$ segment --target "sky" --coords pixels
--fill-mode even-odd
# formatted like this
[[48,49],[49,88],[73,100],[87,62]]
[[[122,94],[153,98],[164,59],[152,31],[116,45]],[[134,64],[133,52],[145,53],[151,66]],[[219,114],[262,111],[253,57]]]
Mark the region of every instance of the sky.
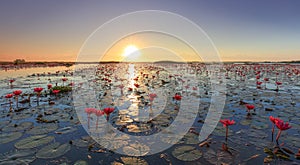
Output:
[[[106,22],[116,17],[126,13],[143,10],[159,10],[172,12],[183,16],[192,21],[203,29],[210,38],[217,49],[222,61],[279,61],[300,60],[300,1],[296,0],[253,0],[249,1],[229,0],[225,1],[217,0],[191,0],[187,1],[181,0],[153,0],[149,1],[143,0],[100,0],[96,1],[70,0],[26,0],[22,1],[16,0],[2,0],[0,3],[0,61],[12,61],[18,58],[24,59],[27,61],[75,61],[80,49],[89,36],[99,27]],[[119,48],[114,54],[121,54],[127,45],[119,46]],[[147,43],[137,36],[137,48],[140,43]],[[162,53],[168,50],[159,50]],[[185,56],[189,56],[187,52]]]

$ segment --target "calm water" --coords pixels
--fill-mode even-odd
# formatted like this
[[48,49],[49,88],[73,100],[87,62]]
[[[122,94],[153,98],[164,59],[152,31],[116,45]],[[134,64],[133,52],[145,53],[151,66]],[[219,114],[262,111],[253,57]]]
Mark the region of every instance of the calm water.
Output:
[[[205,67],[200,65],[195,66],[179,65],[133,65],[123,64],[119,65],[108,64],[95,67],[86,65],[79,66],[79,74],[71,75],[73,67],[35,68],[20,70],[0,71],[0,88],[1,96],[20,88],[25,94],[33,93],[33,87],[41,87],[45,88],[41,96],[38,107],[36,95],[32,97],[30,104],[26,103],[18,105],[24,110],[10,114],[8,100],[3,97],[0,100],[1,105],[0,120],[1,138],[2,140],[0,150],[2,154],[0,158],[0,164],[10,163],[16,164],[15,160],[26,161],[32,164],[59,164],[63,163],[70,164],[80,161],[90,164],[110,164],[114,163],[145,164],[213,164],[221,163],[234,164],[263,164],[264,159],[269,155],[263,151],[267,149],[275,150],[276,143],[272,143],[271,130],[273,125],[269,120],[270,114],[292,124],[292,128],[283,132],[280,140],[281,148],[286,148],[296,153],[300,147],[300,116],[298,112],[300,105],[300,91],[296,75],[287,76],[287,72],[281,70],[272,70],[272,66],[261,66],[261,79],[268,77],[270,81],[262,85],[262,89],[256,89],[256,66],[247,65],[223,66],[227,69],[226,96],[225,106],[221,118],[235,120],[236,124],[230,127],[228,142],[229,152],[222,150],[222,145],[225,141],[225,131],[220,122],[209,137],[211,140],[208,147],[199,147],[198,134],[202,127],[212,100],[213,92],[209,76],[205,71]],[[192,122],[192,127],[185,136],[174,145],[164,151],[148,156],[132,157],[116,153],[116,151],[133,152],[133,147],[129,148],[125,146],[137,143],[126,135],[145,136],[163,131],[171,125],[178,115],[180,110],[186,113],[193,113],[183,108],[175,108],[179,105],[184,105],[183,98],[199,98],[199,107],[195,114],[195,118]],[[94,134],[100,130],[107,130],[101,122],[96,130],[97,117],[93,114],[90,120],[91,128],[88,128],[88,117],[83,108],[97,106],[101,109],[108,106],[114,106],[115,110],[110,117],[110,122],[114,129],[122,131],[126,136],[113,141],[113,136],[100,139],[101,145],[88,138],[89,133]],[[56,142],[70,147],[64,149],[65,153],[60,154],[56,153],[58,149],[48,149],[59,155],[46,159],[40,156],[42,148]],[[76,83],[72,92],[61,94],[57,97],[47,94],[47,84],[65,86],[72,82]],[[36,147],[22,144],[22,140],[37,135],[42,135],[55,138]],[[148,121],[142,122],[141,113],[150,111],[148,96],[152,91],[158,95],[153,102],[152,110],[154,115]],[[288,154],[291,162],[275,157],[271,164],[299,164],[299,160],[295,159],[293,154]],[[255,111],[248,117],[244,103],[255,104]],[[179,104],[171,99],[175,93],[180,93],[183,99]],[[274,91],[276,87],[274,83],[276,79],[284,82],[278,92]],[[55,125],[36,121],[41,114],[43,120],[53,121]],[[28,148],[36,152],[22,156],[23,148]],[[161,140],[164,144],[173,140],[176,134]],[[16,132],[22,133],[14,141],[4,142],[8,139],[18,136]],[[16,80],[11,88],[7,81],[12,78]],[[105,145],[114,146],[116,150],[107,150]],[[89,95],[92,90],[97,96],[96,100]],[[45,76],[31,76],[35,73],[46,73]],[[236,75],[236,70],[240,70],[245,76]],[[45,132],[38,130],[41,126],[45,127]],[[189,119],[181,119],[181,123],[186,123]],[[151,143],[143,148],[147,149],[151,149]],[[63,77],[69,78],[66,82],[61,81]],[[53,101],[55,105],[49,105],[48,100]],[[299,69],[299,66],[290,68],[290,70]],[[15,100],[11,100],[15,109],[16,105]],[[121,83],[124,87],[122,93],[120,87]],[[12,156],[14,151],[20,154]],[[265,74],[263,70],[271,70]],[[82,108],[77,110],[74,105]],[[133,87],[133,92],[127,89]],[[27,143],[34,143],[31,139]],[[26,99],[24,95],[20,100]],[[215,74],[221,71],[215,70]],[[61,72],[56,74],[56,70]],[[134,86],[139,83],[139,87]],[[192,87],[197,87],[195,91]],[[96,140],[98,136],[93,136]]]

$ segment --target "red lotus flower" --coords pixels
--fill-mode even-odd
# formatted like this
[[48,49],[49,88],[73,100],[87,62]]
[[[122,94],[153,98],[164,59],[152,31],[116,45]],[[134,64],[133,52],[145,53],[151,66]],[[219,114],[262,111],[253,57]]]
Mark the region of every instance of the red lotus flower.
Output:
[[129,87],[128,90],[128,91],[132,91],[133,89]]
[[23,92],[20,90],[16,90],[14,91],[13,92],[13,93],[16,97],[16,106],[18,109],[18,96]]
[[134,83],[134,86],[137,88],[139,88],[140,85],[136,83]]
[[111,114],[114,110],[114,108],[112,107],[106,107],[108,108],[104,108],[103,110],[106,115],[110,115],[110,112]]
[[68,79],[64,77],[63,79],[62,77],[62,81],[64,81],[64,82],[68,80]]
[[182,96],[178,94],[174,94],[176,95],[173,97],[176,101],[180,101],[182,98]]
[[276,118],[272,116],[269,117],[269,118],[272,123],[275,124],[276,124],[277,119],[278,120],[280,120],[283,121],[279,118]]
[[94,108],[85,108],[85,112],[87,113],[88,121],[88,128],[90,128],[90,116],[91,114],[96,112],[96,109]]
[[263,83],[259,81],[256,82],[257,85],[261,85]]
[[104,111],[100,110],[95,110],[95,112],[94,112],[96,116],[100,116],[104,115]]
[[276,84],[277,86],[282,85],[282,82],[280,82],[276,81]]
[[289,125],[289,123],[288,122],[284,123],[283,120],[277,120],[276,119],[275,124],[279,130],[277,135],[276,138],[277,144],[280,137],[282,131],[286,130],[291,128],[293,126]]
[[292,127],[291,124],[290,126],[288,122],[284,123],[283,120],[275,120],[275,125],[276,125],[278,129],[282,130],[286,130],[291,128]]
[[52,84],[48,84],[47,87],[49,89],[53,88],[52,87]]
[[255,106],[250,104],[246,104],[246,107],[248,110],[249,111],[255,108]]
[[272,130],[272,140],[273,142],[273,138],[275,126],[277,120],[283,121],[281,119],[273,117],[274,116],[270,116],[269,118],[272,123],[273,123]]
[[235,121],[234,120],[224,119],[219,121],[223,124],[224,127],[229,127],[227,126],[231,125],[235,124]]
[[95,112],[97,110],[94,108],[85,108],[85,112],[89,115]]
[[4,97],[7,98],[12,98],[13,96],[13,94],[8,94]]
[[154,98],[158,96],[154,93],[150,93],[149,96],[150,98]]
[[110,114],[111,113],[114,111],[114,108],[112,107],[106,107],[108,108],[104,108],[103,110],[106,115],[106,119],[108,122]]
[[36,87],[35,89],[34,87],[34,92],[39,93],[44,89],[40,87]]
[[12,110],[12,102],[10,98],[14,97],[13,96],[13,94],[8,94],[4,97],[8,99],[9,99],[10,109],[10,113]]
[[269,81],[269,78],[264,78],[264,81]]
[[98,125],[99,117],[105,114],[104,113],[102,110],[97,110],[94,112],[97,117],[96,125],[96,129],[98,129]]
[[228,132],[228,126],[235,124],[235,121],[234,120],[224,119],[219,121],[224,125],[222,126],[226,128],[226,137],[225,138],[227,142]]
[[8,81],[11,83],[11,84],[16,80],[12,79]]
[[56,95],[57,94],[61,91],[59,90],[53,90],[52,93]]
[[16,90],[12,92],[14,93],[13,94],[17,96],[21,94],[23,92],[20,90]]

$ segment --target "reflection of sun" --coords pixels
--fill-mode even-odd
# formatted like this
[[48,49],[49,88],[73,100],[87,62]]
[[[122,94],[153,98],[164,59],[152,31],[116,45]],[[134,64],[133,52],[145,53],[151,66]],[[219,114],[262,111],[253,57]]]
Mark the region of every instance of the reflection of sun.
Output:
[[124,49],[123,56],[125,56],[126,57],[132,54],[139,53],[139,49],[134,45],[129,45]]

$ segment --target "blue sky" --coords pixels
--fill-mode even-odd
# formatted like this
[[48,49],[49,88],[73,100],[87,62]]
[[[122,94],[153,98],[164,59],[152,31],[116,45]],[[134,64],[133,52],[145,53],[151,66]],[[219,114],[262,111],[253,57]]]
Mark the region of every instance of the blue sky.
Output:
[[197,24],[210,36],[220,53],[221,58],[226,61],[263,61],[300,60],[300,9],[300,1],[294,0],[279,1],[277,0],[265,0],[261,1],[255,0],[248,1],[226,0],[228,1],[214,0],[210,1],[194,0],[185,1],[173,0],[154,1],[132,0],[128,1],[122,0],[118,1],[114,0],[100,1],[58,0],[52,0],[48,1],[40,0],[28,0],[24,1],[10,0],[4,0],[0,2],[0,53],[1,61],[10,61],[16,58],[23,58],[29,61],[38,61],[42,60],[49,61],[67,61],[75,59],[81,46],[86,39],[94,30],[107,21],[122,14],[139,10],[161,10],[173,12],[181,15],[191,20]]

